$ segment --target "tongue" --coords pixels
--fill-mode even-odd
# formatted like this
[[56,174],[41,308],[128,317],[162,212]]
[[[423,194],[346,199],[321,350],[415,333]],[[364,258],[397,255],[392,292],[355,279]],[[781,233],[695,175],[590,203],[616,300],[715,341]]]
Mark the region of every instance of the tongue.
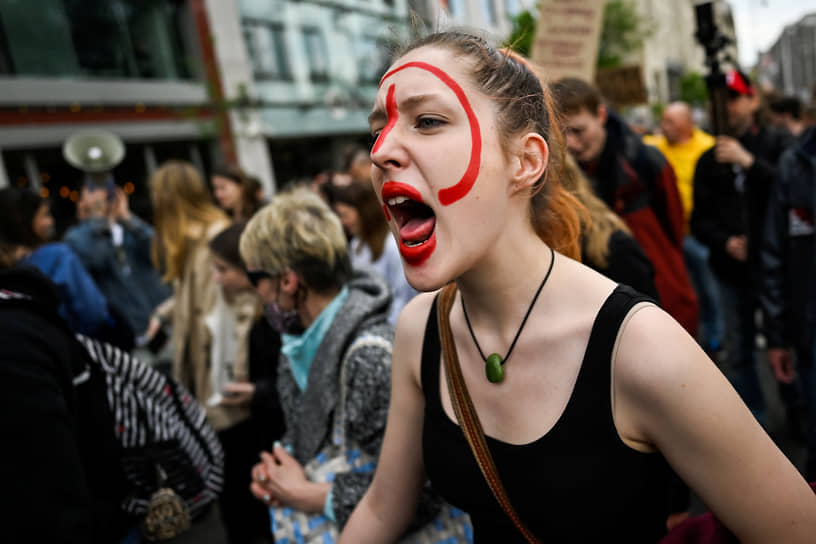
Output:
[[425,218],[413,218],[409,220],[400,228],[399,233],[402,240],[413,242],[422,242],[428,239],[431,235],[435,226],[435,217],[429,217]]

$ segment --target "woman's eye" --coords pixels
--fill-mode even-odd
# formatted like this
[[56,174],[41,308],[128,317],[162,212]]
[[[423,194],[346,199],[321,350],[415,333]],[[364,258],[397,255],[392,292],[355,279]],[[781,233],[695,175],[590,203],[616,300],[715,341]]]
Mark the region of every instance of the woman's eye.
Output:
[[369,146],[369,151],[373,150],[373,148],[377,141],[379,137],[381,131],[377,130],[370,135]]
[[437,118],[431,117],[422,117],[417,120],[416,125],[418,129],[423,130],[429,130],[438,128],[445,123],[443,120]]

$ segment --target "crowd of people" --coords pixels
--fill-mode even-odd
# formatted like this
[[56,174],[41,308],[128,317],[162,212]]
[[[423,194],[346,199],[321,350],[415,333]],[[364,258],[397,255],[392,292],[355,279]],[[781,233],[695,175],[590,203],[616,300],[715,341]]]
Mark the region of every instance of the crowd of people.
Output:
[[[370,116],[372,149],[350,147],[342,168],[264,196],[259,180],[235,165],[216,167],[208,178],[185,160],[164,162],[147,179],[153,206],[152,226],[131,212],[125,191],[88,182],[82,189],[75,223],[57,242],[47,200],[22,188],[0,188],[0,377],[3,434],[9,438],[2,464],[8,487],[11,535],[41,535],[54,542],[141,543],[143,520],[117,508],[133,484],[122,469],[107,411],[114,392],[87,383],[87,354],[71,339],[74,332],[106,342],[123,352],[169,360],[166,375],[190,393],[223,447],[223,485],[217,501],[197,511],[186,541],[258,544],[275,542],[582,542],[606,540],[679,542],[700,518],[689,518],[691,490],[716,517],[716,522],[742,542],[809,542],[816,529],[816,497],[806,483],[816,479],[816,294],[813,284],[816,196],[816,131],[796,98],[774,98],[765,112],[758,87],[741,70],[728,73],[728,128],[713,136],[695,125],[689,104],[668,104],[656,133],[643,137],[629,126],[591,83],[570,77],[550,83],[527,59],[460,30],[432,34],[402,49],[384,75]],[[773,442],[758,372],[758,334],[762,335],[792,433],[807,447],[807,462],[798,469]]]

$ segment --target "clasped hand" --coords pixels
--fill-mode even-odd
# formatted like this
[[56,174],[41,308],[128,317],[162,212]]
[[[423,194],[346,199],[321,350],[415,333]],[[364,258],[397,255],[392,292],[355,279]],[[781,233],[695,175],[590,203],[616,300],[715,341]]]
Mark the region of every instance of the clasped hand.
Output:
[[312,513],[322,512],[330,484],[316,484],[309,481],[306,477],[302,466],[281,446],[276,444],[271,453],[261,451],[261,462],[255,465],[252,470],[252,482],[250,489],[254,496],[269,506],[286,506],[300,511]]

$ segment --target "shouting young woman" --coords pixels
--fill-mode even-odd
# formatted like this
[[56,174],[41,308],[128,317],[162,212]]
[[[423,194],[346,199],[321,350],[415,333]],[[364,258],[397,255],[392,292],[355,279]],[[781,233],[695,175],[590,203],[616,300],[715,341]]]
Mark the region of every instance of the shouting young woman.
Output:
[[[373,183],[398,242],[409,282],[418,290],[432,292],[454,281],[457,289],[419,295],[402,311],[394,340],[390,413],[375,479],[345,528],[341,543],[394,542],[409,521],[426,473],[442,496],[471,515],[476,543],[521,541],[523,525],[527,541],[576,542],[608,541],[657,542],[666,531],[665,487],[669,464],[742,542],[809,542],[816,533],[816,495],[762,429],[723,376],[683,328],[657,306],[566,256],[577,254],[575,203],[558,184],[564,150],[545,91],[532,71],[494,49],[479,38],[455,31],[431,35],[408,48],[383,76],[369,124],[376,140],[371,152]],[[484,435],[478,465],[457,420],[448,387],[464,382],[481,426],[468,436]],[[490,456],[519,522],[515,524],[494,498],[479,466],[491,475]],[[442,356],[438,327],[451,333],[443,337],[447,358]],[[460,369],[461,380],[446,369]]]

